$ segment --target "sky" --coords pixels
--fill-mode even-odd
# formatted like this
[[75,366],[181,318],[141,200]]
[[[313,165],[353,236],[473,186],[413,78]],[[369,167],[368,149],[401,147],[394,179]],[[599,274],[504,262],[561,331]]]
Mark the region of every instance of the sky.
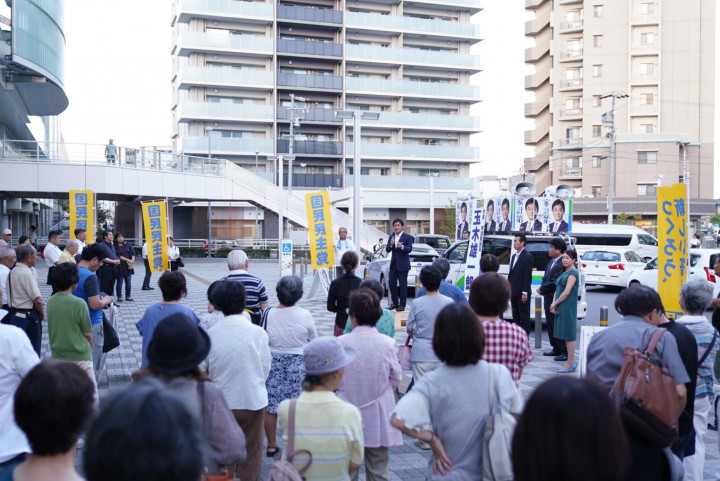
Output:
[[[171,20],[172,2],[168,0],[124,0],[120,2],[89,0],[67,0],[65,4],[66,64],[66,89],[70,102],[68,109],[61,115],[62,131],[66,142],[105,144],[110,137],[119,145],[135,147],[170,146],[172,130],[171,103],[172,93]],[[532,101],[533,95],[524,90],[524,77],[532,72],[532,68],[524,63],[524,49],[533,43],[524,36],[524,24],[529,14],[524,11],[524,1],[484,1],[485,9],[472,20],[481,26],[483,40],[472,49],[480,56],[483,72],[474,76],[471,82],[480,86],[482,101],[470,111],[479,116],[482,133],[472,136],[471,144],[480,148],[480,163],[471,167],[471,176],[494,175],[505,176],[518,173],[524,158],[533,155],[532,149],[524,146],[524,131],[532,128],[534,121],[524,118],[524,104]],[[716,196],[720,188],[720,169],[716,169]],[[716,127],[720,129],[720,122],[716,117]]]

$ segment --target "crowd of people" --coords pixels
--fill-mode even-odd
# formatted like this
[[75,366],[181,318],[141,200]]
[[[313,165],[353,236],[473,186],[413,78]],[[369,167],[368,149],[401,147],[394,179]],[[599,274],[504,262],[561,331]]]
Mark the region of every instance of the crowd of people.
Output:
[[[136,250],[118,233],[104,232],[97,243],[86,245],[80,231],[60,250],[61,233],[52,232],[43,254],[53,295],[43,300],[34,267],[38,254],[30,242],[0,245],[0,287],[6,316],[0,326],[0,480],[81,479],[74,465],[76,447],[83,445],[82,474],[87,480],[197,480],[206,475],[260,481],[264,457],[288,461],[308,480],[357,480],[363,467],[365,480],[389,480],[390,452],[403,444],[403,433],[430,452],[425,478],[436,480],[478,480],[506,458],[487,448],[489,419],[504,413],[515,419],[505,467],[519,481],[587,479],[601,481],[703,479],[706,448],[703,440],[713,409],[715,362],[720,345],[720,335],[702,313],[713,303],[713,290],[705,281],[687,281],[678,296],[685,316],[668,321],[659,294],[646,286],[631,287],[618,294],[615,307],[623,320],[595,334],[586,351],[586,378],[562,375],[577,371],[577,302],[580,279],[576,252],[557,236],[548,241],[548,265],[537,293],[544,297],[551,349],[546,353],[562,363],[554,377],[535,388],[525,401],[520,391],[520,378],[533,357],[527,330],[530,289],[524,266],[530,259],[523,235],[516,235],[507,277],[498,273],[500,262],[490,254],[482,256],[483,273],[472,280],[468,296],[447,281],[449,262],[441,258],[420,270],[418,295],[408,305],[406,332],[412,343],[410,358],[411,384],[399,394],[403,373],[395,340],[395,314],[381,305],[385,290],[378,282],[357,277],[358,255],[340,240],[342,274],[329,285],[326,309],[335,314],[333,336],[319,336],[312,313],[302,306],[303,279],[285,275],[275,285],[277,304],[271,306],[265,282],[252,273],[246,252],[232,249],[227,258],[228,273],[207,288],[207,312],[200,315],[181,301],[189,294],[185,275],[176,264],[158,277],[162,301],[149,306],[135,325],[142,338],[142,357],[132,383],[99,402],[97,385],[105,357],[103,324],[111,302],[130,302]],[[674,441],[663,446],[649,440],[612,400],[629,347],[647,351],[647,357],[672,376],[679,411]],[[413,240],[399,219],[385,247],[395,255],[411,249]],[[390,292],[395,313],[405,308],[406,292]],[[40,353],[43,323],[49,333],[49,355]],[[402,279],[403,265],[394,265],[396,282]],[[177,262],[179,251],[171,251],[168,260]],[[511,305],[512,321],[502,318]],[[152,289],[146,277],[142,289]]]

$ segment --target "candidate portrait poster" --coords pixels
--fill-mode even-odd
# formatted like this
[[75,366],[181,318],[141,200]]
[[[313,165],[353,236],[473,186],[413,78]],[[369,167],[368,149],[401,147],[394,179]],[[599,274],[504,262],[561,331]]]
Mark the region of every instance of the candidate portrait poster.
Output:
[[511,210],[512,202],[512,197],[506,193],[501,192],[492,194],[483,198],[485,211],[485,224],[484,228],[485,232],[509,233],[512,229],[512,214]]
[[456,241],[469,239],[470,231],[470,216],[472,213],[474,202],[474,198],[467,196],[458,196],[456,203],[456,235],[455,237]]

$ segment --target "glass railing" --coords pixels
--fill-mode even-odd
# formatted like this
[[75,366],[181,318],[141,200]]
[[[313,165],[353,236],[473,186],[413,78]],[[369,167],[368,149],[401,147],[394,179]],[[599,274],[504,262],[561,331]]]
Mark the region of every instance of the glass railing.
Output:
[[215,67],[199,67],[183,66],[179,69],[178,78],[178,83],[202,83],[225,84],[234,84],[255,85],[265,87],[272,87],[273,83],[273,77],[272,72],[266,71],[249,71],[229,68]]
[[[342,155],[342,142],[336,141],[319,141],[295,140],[293,147],[293,152],[296,154],[332,155]],[[277,153],[289,153],[290,140],[277,140]]]
[[480,69],[480,59],[478,55],[463,54],[450,51],[429,51],[412,48],[390,48],[368,45],[360,45],[348,44],[346,58],[362,61],[368,61],[373,60],[395,62],[399,64],[427,64],[435,66],[445,65],[455,67],[461,67],[475,69]]
[[179,117],[199,117],[222,118],[231,120],[238,119],[273,120],[273,110],[271,105],[251,105],[205,102],[180,102]]
[[396,31],[407,31],[478,37],[480,36],[480,25],[467,23],[435,19],[433,20],[413,17],[377,14],[361,12],[348,12],[346,22],[348,27],[356,26],[383,29],[388,29]]
[[[368,157],[425,158],[460,159],[478,159],[478,149],[473,147],[466,147],[447,145],[429,145],[403,144],[361,143],[361,155]],[[347,155],[351,156],[353,152],[354,146],[353,142],[348,142],[346,147]]]
[[365,121],[364,124],[371,125],[375,124],[380,125],[396,125],[410,127],[426,127],[458,129],[479,129],[479,119],[468,115],[452,115],[430,114],[403,112],[382,112],[378,121]]
[[[305,109],[301,115],[303,120],[308,121],[335,122],[341,122],[341,119],[336,118],[335,113],[335,109],[314,109]],[[277,110],[277,119],[288,120],[290,117],[290,110],[284,107],[279,106]]]
[[179,138],[178,148],[184,152],[205,153],[210,152],[213,156],[217,153],[244,153],[249,154],[257,151],[266,154],[273,152],[273,143],[272,139],[243,139],[215,137],[211,138],[205,137],[194,137],[188,136]]
[[177,43],[181,48],[198,49],[214,49],[231,50],[254,51],[272,54],[273,50],[273,45],[272,38],[260,36],[242,35],[223,35],[200,32],[183,31],[179,33]]
[[324,42],[301,40],[279,39],[278,38],[277,47],[278,52],[312,55],[342,57],[342,44],[328,42]]
[[310,88],[334,89],[338,90],[342,89],[342,77],[334,76],[312,75],[296,74],[280,72],[277,77],[278,85],[283,86]]
[[405,80],[391,80],[353,77],[346,77],[346,86],[348,93],[352,93],[356,91],[361,92],[389,93],[403,95],[439,96],[444,97],[457,97],[469,99],[475,99],[480,97],[480,90],[478,86],[444,83],[436,83]]
[[271,20],[273,15],[273,7],[271,3],[232,0],[179,0],[177,3],[176,12],[181,15],[185,13],[196,15],[216,15],[238,17],[242,18],[253,17],[259,17]]
[[[364,188],[406,189],[429,189],[429,179],[426,177],[402,175],[404,176],[377,176],[361,175],[361,186]],[[434,180],[434,189],[441,189],[466,190],[472,190],[474,187],[475,180],[471,178],[449,177],[436,177]],[[347,185],[353,185],[354,179],[353,175],[347,175]]]
[[418,2],[423,3],[428,3],[444,5],[458,5],[467,7],[476,10],[480,10],[484,8],[483,1],[481,0],[417,0]]
[[277,18],[324,23],[342,24],[342,12],[336,10],[315,8],[300,6],[282,5],[278,5],[277,10]]

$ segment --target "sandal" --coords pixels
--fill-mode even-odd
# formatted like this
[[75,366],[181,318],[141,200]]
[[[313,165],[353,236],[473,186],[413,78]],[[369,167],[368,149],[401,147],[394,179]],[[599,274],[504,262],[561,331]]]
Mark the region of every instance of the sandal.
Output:
[[278,446],[272,447],[268,446],[266,452],[266,457],[268,457],[275,458],[275,457],[280,455],[281,454],[281,450]]

